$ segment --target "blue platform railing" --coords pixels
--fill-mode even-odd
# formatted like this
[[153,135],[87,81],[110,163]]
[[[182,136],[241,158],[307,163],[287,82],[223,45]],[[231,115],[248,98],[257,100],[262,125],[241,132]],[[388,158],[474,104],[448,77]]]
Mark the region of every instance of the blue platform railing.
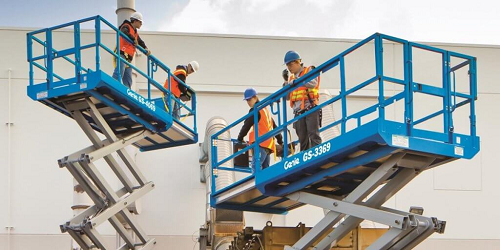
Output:
[[[467,135],[471,138],[473,147],[479,148],[479,140],[476,134],[476,126],[475,103],[477,96],[476,58],[466,55],[408,41],[387,35],[376,33],[315,68],[302,77],[296,80],[294,85],[287,85],[256,104],[252,113],[247,114],[220,131],[211,137],[212,177],[212,197],[217,195],[231,187],[235,186],[252,178],[261,171],[260,167],[256,167],[255,172],[245,169],[222,167],[222,165],[251,150],[255,151],[260,143],[281,133],[284,139],[284,146],[289,143],[287,132],[292,124],[311,113],[330,105],[340,102],[341,106],[341,118],[337,121],[328,124],[324,124],[320,131],[326,130],[335,126],[340,126],[341,136],[349,131],[347,124],[350,120],[355,120],[357,128],[362,125],[362,118],[374,113],[379,121],[387,120],[385,108],[400,100],[404,101],[404,119],[401,123],[405,128],[403,134],[398,130],[398,134],[422,138],[429,140],[453,144],[454,134],[453,112],[458,108],[469,104],[469,122],[470,128]],[[339,94],[296,117],[288,119],[287,97],[291,91],[329,71],[335,67],[339,67],[340,81],[340,90]],[[252,116],[254,117],[256,138],[254,143],[224,159],[218,159],[217,142],[222,134],[241,125],[243,121]],[[352,52],[369,45],[374,47],[375,67],[375,75],[361,83],[349,88],[346,82],[346,67],[345,58]],[[427,84],[415,82],[413,78],[413,53],[416,49],[428,51],[441,55],[442,77],[442,85],[438,87]],[[402,45],[403,65],[404,76],[400,79],[384,75],[384,43]],[[378,90],[376,103],[352,114],[348,114],[348,97],[370,85],[375,83]],[[437,112],[431,113],[419,119],[414,120],[414,92],[442,98],[442,104]],[[258,136],[258,112],[264,108],[271,108],[274,114],[277,114],[278,126],[264,135]],[[249,173],[247,177],[228,187],[217,191],[214,183],[219,171],[236,171]],[[468,93],[463,93],[458,91],[453,77],[456,71],[468,66]],[[441,115],[444,117],[441,121],[442,133],[416,128],[414,127],[425,123]],[[384,88],[386,83],[392,83],[402,86],[402,90],[389,97]],[[378,122],[378,131],[385,131],[384,122]],[[461,60],[457,65],[451,65],[451,58]],[[259,154],[253,154],[253,160],[259,163]],[[288,156],[288,147],[284,147],[283,155]],[[457,97],[464,100],[457,103]]]
[[[194,90],[172,74],[172,70],[153,55],[147,55],[147,51],[143,48],[136,45],[137,53],[142,53],[147,56],[147,70],[142,70],[125,60],[113,49],[105,45],[103,41],[103,27],[111,29],[116,39],[117,48],[119,48],[120,40],[120,36],[129,42],[135,44],[128,37],[109,22],[100,16],[91,17],[72,22],[31,32],[27,34],[27,58],[29,65],[30,86],[41,84],[46,84],[48,90],[56,89],[62,87],[83,82],[86,74],[92,72],[103,71],[101,49],[116,60],[116,66],[119,73],[122,61],[125,64],[138,74],[147,79],[147,96],[144,98],[147,103],[167,109],[170,116],[182,126],[195,134],[197,130],[196,117],[196,94]],[[72,30],[74,43],[70,48],[58,50],[55,49],[53,36],[55,31],[60,29]],[[180,84],[186,87],[191,94],[191,100],[187,105],[171,94],[171,78],[172,77]],[[61,58],[74,66],[74,73],[69,77],[64,77],[56,73],[56,68],[53,61],[59,58]],[[81,27],[89,24],[95,28],[93,30],[95,35],[90,43],[86,44],[82,44]],[[95,59],[91,65],[84,65],[82,62],[82,51],[91,49],[95,49]],[[37,68],[47,73],[45,81],[36,83],[34,69]],[[166,81],[168,81],[168,88],[166,88],[155,79],[155,75],[160,76],[158,69],[166,73]],[[172,117],[174,103],[178,104],[183,115],[178,118]],[[34,44],[40,44],[43,48],[43,55],[34,56]],[[152,98],[152,92],[155,88],[163,96],[159,98]],[[186,117],[193,117],[192,125],[188,126],[183,122]],[[119,77],[118,81],[121,83],[122,79]]]

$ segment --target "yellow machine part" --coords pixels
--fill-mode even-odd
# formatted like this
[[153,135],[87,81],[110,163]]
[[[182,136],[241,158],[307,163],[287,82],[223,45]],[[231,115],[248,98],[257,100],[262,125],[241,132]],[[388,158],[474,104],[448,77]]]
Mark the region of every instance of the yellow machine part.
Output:
[[[263,244],[265,250],[282,250],[287,245],[293,245],[311,229],[303,224],[300,224],[296,227],[282,227],[266,226],[263,230]],[[386,232],[389,229],[381,228],[362,228],[358,227],[347,235],[334,246],[331,250],[364,250]],[[321,237],[314,245],[319,242]]]

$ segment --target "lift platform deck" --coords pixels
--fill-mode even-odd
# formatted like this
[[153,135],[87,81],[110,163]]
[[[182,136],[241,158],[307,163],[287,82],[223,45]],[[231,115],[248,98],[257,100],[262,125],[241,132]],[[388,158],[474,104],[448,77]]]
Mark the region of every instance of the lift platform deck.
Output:
[[[304,204],[289,199],[285,196],[294,192],[301,191],[334,197],[343,197],[349,194],[392,155],[402,152],[406,153],[406,158],[424,158],[433,159],[430,168],[464,157],[470,157],[476,153],[472,150],[468,156],[460,155],[465,148],[472,148],[472,142],[469,137],[462,135],[453,135],[463,142],[459,144],[448,144],[419,137],[410,137],[402,136],[404,128],[396,122],[384,121],[385,127],[396,133],[394,134],[378,131],[379,121],[375,120],[343,135],[322,144],[305,152],[300,152],[295,155],[275,164],[232,185],[217,191],[214,200],[217,208],[280,214],[299,207]],[[436,149],[441,150],[441,154],[434,153]]]

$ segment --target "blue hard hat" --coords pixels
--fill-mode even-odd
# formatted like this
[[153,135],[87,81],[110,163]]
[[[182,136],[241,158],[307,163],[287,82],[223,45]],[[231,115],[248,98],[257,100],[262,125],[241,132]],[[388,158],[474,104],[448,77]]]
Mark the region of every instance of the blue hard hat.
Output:
[[244,99],[242,100],[247,100],[257,95],[257,91],[253,88],[249,88],[245,90],[244,95]]
[[287,64],[293,61],[301,59],[300,55],[297,52],[293,51],[288,51],[285,55],[284,59],[284,63]]

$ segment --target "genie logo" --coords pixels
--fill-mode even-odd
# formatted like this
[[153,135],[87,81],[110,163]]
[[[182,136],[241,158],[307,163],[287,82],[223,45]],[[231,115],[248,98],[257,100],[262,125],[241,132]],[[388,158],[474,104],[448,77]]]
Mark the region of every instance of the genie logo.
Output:
[[[305,163],[314,159],[321,156],[321,155],[328,154],[332,148],[330,142],[321,145],[319,145],[309,150],[304,152],[302,155],[302,163]],[[287,170],[300,164],[301,162],[299,157],[295,158],[289,162],[290,161],[285,161],[284,165],[284,169]]]
[[287,170],[299,164],[300,162],[299,158],[297,158],[293,159],[293,160],[289,162],[290,161],[285,161],[284,165],[284,169]]
[[127,95],[134,99],[141,104],[145,106],[153,111],[155,111],[156,107],[154,103],[146,99],[140,95],[129,89],[127,89]]
[[138,100],[138,95],[133,91],[127,88],[127,95],[128,95],[133,98],[133,99]]

